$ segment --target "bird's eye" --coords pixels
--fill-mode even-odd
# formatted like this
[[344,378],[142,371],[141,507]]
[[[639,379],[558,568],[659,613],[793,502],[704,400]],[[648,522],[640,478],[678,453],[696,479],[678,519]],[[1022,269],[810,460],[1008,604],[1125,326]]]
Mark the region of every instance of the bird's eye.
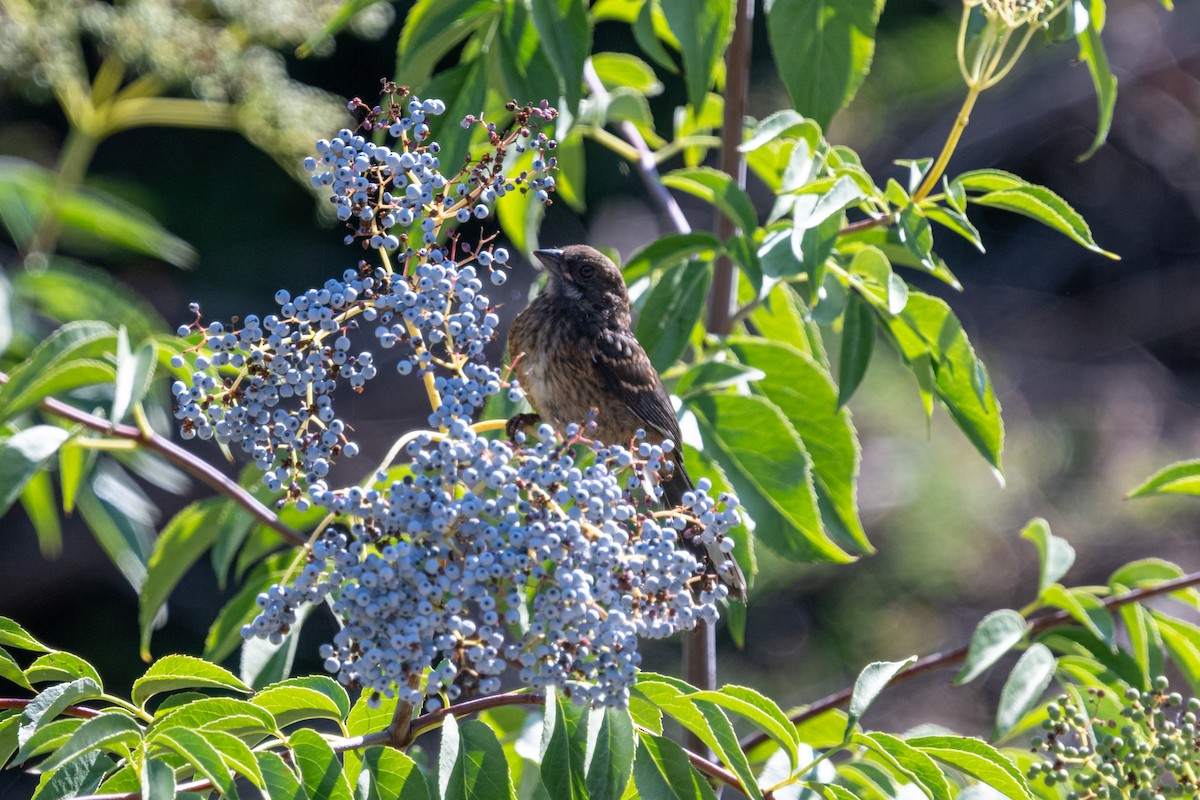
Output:
[[595,274],[595,267],[589,263],[584,263],[579,270],[579,277],[584,280],[591,280]]

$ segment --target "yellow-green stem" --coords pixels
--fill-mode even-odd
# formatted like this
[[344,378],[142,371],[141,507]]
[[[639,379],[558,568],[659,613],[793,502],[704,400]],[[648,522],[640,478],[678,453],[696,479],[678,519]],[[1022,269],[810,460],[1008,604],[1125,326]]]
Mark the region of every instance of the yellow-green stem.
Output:
[[982,90],[979,85],[971,85],[944,145],[939,155],[927,174],[924,180],[912,198],[913,203],[918,203],[927,196],[941,178],[959,142],[963,132],[969,121],[970,114]]

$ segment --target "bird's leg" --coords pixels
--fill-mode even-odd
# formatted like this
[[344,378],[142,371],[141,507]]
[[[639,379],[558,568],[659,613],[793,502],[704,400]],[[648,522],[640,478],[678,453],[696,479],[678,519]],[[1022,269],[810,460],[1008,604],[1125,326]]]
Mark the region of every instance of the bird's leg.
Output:
[[536,413],[521,413],[515,415],[508,420],[505,427],[505,431],[507,436],[510,441],[515,441],[517,432],[529,426],[540,424],[542,420],[541,416]]

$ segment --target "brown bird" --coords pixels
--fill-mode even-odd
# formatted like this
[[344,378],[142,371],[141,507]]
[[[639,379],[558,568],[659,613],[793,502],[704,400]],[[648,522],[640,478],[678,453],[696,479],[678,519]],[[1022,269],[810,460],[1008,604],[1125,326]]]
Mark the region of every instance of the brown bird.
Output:
[[[559,249],[542,249],[534,253],[548,271],[548,279],[536,297],[515,319],[507,341],[516,377],[536,413],[513,416],[506,429],[511,439],[521,427],[546,421],[562,433],[569,423],[596,423],[589,436],[601,442],[628,446],[639,429],[655,444],[669,438],[675,445],[673,470],[662,485],[664,501],[673,506],[694,486],[683,465],[681,435],[678,421],[663,383],[633,332],[627,290],[619,268],[608,258],[590,246],[574,245]],[[716,546],[686,543],[728,587],[730,599],[745,599],[745,576],[731,556]]]

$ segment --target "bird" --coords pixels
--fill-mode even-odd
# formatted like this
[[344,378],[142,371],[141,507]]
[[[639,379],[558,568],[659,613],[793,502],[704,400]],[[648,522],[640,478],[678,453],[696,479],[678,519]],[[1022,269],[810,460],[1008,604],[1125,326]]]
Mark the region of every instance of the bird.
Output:
[[[662,380],[633,332],[628,294],[621,271],[611,259],[589,245],[572,245],[557,249],[540,249],[533,252],[549,276],[537,295],[514,319],[507,338],[514,373],[535,414],[517,414],[505,426],[510,440],[524,427],[546,422],[563,434],[570,423],[589,424],[587,436],[602,443],[629,445],[641,430],[652,444],[671,439],[673,467],[661,486],[664,501],[671,506],[679,505],[685,493],[695,488],[683,464],[681,433],[678,420]],[[729,599],[745,600],[746,578],[731,554],[721,551],[715,542],[707,545],[683,541],[727,586]]]

